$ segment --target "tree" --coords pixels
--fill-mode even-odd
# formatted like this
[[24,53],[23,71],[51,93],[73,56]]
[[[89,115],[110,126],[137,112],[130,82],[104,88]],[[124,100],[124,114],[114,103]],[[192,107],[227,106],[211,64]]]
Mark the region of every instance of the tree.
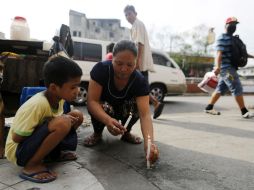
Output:
[[[171,53],[175,52],[177,53],[199,55],[211,54],[211,50],[207,48],[210,43],[211,45],[212,38],[214,39],[215,34],[213,32],[213,28],[210,28],[203,24],[202,24],[195,27],[189,31],[185,31],[181,33],[173,33],[170,27],[168,26],[164,27],[158,31],[154,31],[156,27],[153,27],[152,31],[150,31],[150,37],[152,44],[153,47],[164,50],[164,51],[168,51]],[[208,37],[209,39],[211,41],[208,41]]]

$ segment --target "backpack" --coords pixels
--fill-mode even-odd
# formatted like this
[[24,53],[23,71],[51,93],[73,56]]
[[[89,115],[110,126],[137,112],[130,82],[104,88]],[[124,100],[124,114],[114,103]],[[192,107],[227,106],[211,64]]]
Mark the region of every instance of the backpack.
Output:
[[232,52],[231,61],[232,65],[233,65],[236,67],[234,68],[243,67],[247,64],[248,58],[248,54],[246,48],[246,46],[239,37],[238,35],[234,35],[236,36],[232,36],[232,44],[231,48]]

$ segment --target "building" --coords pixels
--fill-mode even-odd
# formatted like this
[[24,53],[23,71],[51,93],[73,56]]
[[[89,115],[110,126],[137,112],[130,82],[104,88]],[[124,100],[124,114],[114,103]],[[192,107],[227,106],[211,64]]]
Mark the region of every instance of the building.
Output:
[[246,79],[254,79],[254,66],[250,66],[250,67],[241,68],[238,70],[238,74]]
[[112,42],[118,41],[124,39],[130,39],[130,33],[129,29],[125,27],[121,27],[121,24],[119,19],[88,19],[84,13],[80,13],[76,11],[70,9],[69,14],[69,24],[72,36],[84,38],[96,39],[101,40],[114,41]]
[[5,39],[5,34],[2,32],[0,32],[0,39]]

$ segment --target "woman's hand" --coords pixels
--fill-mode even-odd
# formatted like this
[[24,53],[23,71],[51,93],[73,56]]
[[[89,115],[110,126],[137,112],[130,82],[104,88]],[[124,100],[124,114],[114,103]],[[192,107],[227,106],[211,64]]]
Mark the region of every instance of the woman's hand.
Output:
[[126,128],[123,127],[121,123],[119,123],[116,119],[112,118],[110,118],[109,122],[108,120],[107,128],[110,133],[115,136],[122,134],[120,135],[122,135],[126,132]]
[[[158,147],[154,144],[152,143],[151,145],[150,152],[148,160],[149,160],[152,165],[154,163],[158,160],[159,156],[159,152]],[[146,156],[147,154],[147,147],[146,149]]]

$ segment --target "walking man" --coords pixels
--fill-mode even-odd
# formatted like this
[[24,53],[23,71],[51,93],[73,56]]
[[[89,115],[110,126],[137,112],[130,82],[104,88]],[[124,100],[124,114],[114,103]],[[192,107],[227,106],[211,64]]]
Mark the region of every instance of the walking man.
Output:
[[[234,65],[232,59],[232,38],[233,34],[236,30],[236,27],[239,22],[235,17],[230,17],[226,20],[225,27],[225,32],[219,37],[217,41],[216,48],[217,54],[216,52],[214,71],[216,75],[220,74],[219,82],[213,94],[212,95],[209,103],[205,109],[205,112],[210,114],[217,115],[221,113],[213,109],[214,105],[221,96],[229,90],[234,97],[240,109],[243,118],[249,118],[254,116],[246,108],[244,103],[243,94],[243,89],[237,73],[237,69]],[[251,58],[254,58],[251,54],[247,56]]]

